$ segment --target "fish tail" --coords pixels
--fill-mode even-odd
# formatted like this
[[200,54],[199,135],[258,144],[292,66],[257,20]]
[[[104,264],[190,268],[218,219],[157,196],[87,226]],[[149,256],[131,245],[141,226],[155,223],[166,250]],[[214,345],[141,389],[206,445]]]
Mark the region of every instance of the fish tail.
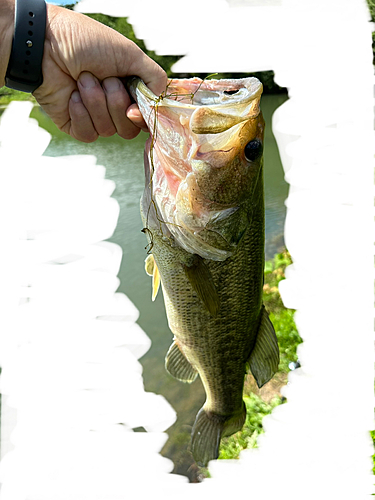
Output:
[[238,431],[243,427],[246,419],[246,407],[244,403],[242,409],[234,415],[220,415],[208,410],[205,410],[203,406],[198,413],[192,430],[191,441],[191,451],[197,464],[206,467],[209,461],[218,458],[220,441],[222,437],[229,436]]

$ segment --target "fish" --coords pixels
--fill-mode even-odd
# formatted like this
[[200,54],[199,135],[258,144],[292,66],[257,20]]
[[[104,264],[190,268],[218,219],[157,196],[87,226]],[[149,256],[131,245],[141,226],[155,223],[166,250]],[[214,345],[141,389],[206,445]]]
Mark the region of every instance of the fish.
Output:
[[165,358],[165,369],[180,382],[192,383],[199,374],[206,393],[206,401],[198,413],[191,432],[190,450],[198,466],[207,466],[209,461],[218,458],[221,439],[242,429],[246,419],[246,408],[243,399],[244,378],[250,369],[259,388],[269,381],[277,371],[279,363],[279,351],[276,334],[263,303],[265,226],[263,172],[264,121],[260,108],[262,85],[258,79],[251,77],[240,79],[171,79],[163,93],[157,97],[139,77],[130,77],[126,86],[137,104],[150,132],[144,151],[145,188],[141,201],[141,213],[148,244],[148,254],[145,264],[146,271],[153,279],[152,301],[156,296],[161,283],[169,326],[174,338]]

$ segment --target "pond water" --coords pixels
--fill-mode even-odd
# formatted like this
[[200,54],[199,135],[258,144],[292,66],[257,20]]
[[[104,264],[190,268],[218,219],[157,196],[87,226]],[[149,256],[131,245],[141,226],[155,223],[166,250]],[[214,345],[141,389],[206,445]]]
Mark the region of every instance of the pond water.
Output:
[[[117,228],[111,239],[123,248],[123,259],[119,274],[121,284],[118,291],[126,294],[140,311],[139,323],[152,341],[152,346],[146,355],[140,360],[144,368],[144,377],[145,389],[165,396],[178,413],[178,419],[168,432],[170,437],[162,453],[175,461],[175,471],[193,476],[191,470],[192,460],[186,450],[192,425],[197,412],[204,402],[204,391],[199,379],[191,385],[179,383],[166,373],[164,367],[164,358],[173,338],[168,326],[161,292],[154,303],[151,302],[151,280],[144,271],[146,236],[140,231],[143,227],[139,212],[139,202],[144,186],[143,161],[143,149],[147,135],[143,132],[133,141],[126,141],[116,136],[109,138],[100,138],[93,144],[83,144],[60,132],[40,108],[35,107],[31,115],[38,120],[41,126],[52,134],[52,139],[45,155],[52,156],[83,154],[96,155],[98,164],[106,166],[106,177],[116,182],[116,189],[113,195],[120,204],[120,214]],[[288,191],[275,140],[271,128],[272,113],[287,99],[287,95],[264,95],[262,99],[262,110],[266,122],[264,155],[265,175],[266,239],[266,260],[283,248],[283,231],[285,215],[285,201]]]

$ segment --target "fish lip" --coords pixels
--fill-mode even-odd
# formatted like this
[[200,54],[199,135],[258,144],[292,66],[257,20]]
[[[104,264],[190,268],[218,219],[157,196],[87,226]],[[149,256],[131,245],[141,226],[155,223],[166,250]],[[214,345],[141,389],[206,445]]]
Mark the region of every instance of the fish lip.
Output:
[[[227,102],[207,103],[194,102],[191,104],[164,97],[160,104],[162,105],[188,109],[195,109],[201,107],[208,107],[214,110],[219,109],[223,112],[237,104],[246,104],[258,98],[262,94],[263,86],[259,80],[253,77],[236,80],[226,79],[228,80],[203,80],[199,82],[196,90],[202,91],[221,92],[224,94],[224,90],[230,88],[239,91],[242,89],[246,89],[249,93],[243,97],[240,92],[232,95],[226,95]],[[187,82],[192,82],[195,78],[183,80]]]
[[136,76],[130,76],[125,79],[124,82],[127,89],[135,101],[137,102],[137,97],[136,92],[137,88],[148,98],[153,100],[157,99],[157,97],[146,85],[142,79]]
[[[263,85],[257,78],[253,77],[241,78],[243,79],[202,80],[198,78],[194,78],[181,80],[177,79],[170,79],[166,91],[157,96],[149,89],[141,78],[134,76],[126,78],[125,84],[133,98],[137,103],[137,89],[148,99],[153,101],[160,106],[171,106],[186,109],[193,109],[206,106],[212,109],[219,109],[224,110],[240,103],[245,104],[259,98],[263,91]],[[248,89],[248,94],[241,97],[241,94],[226,95],[226,102],[208,103],[210,104],[198,103],[188,103],[169,98],[167,93],[169,88],[173,88],[173,81],[187,82],[187,86],[197,82],[197,89],[224,93],[225,90],[235,90]]]

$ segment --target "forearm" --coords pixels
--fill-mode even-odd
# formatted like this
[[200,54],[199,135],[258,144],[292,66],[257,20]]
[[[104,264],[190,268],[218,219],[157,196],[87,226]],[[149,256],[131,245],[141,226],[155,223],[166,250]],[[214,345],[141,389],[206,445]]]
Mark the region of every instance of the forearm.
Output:
[[15,0],[0,0],[0,88],[4,86],[5,76],[11,52],[12,42],[14,30],[14,6]]

